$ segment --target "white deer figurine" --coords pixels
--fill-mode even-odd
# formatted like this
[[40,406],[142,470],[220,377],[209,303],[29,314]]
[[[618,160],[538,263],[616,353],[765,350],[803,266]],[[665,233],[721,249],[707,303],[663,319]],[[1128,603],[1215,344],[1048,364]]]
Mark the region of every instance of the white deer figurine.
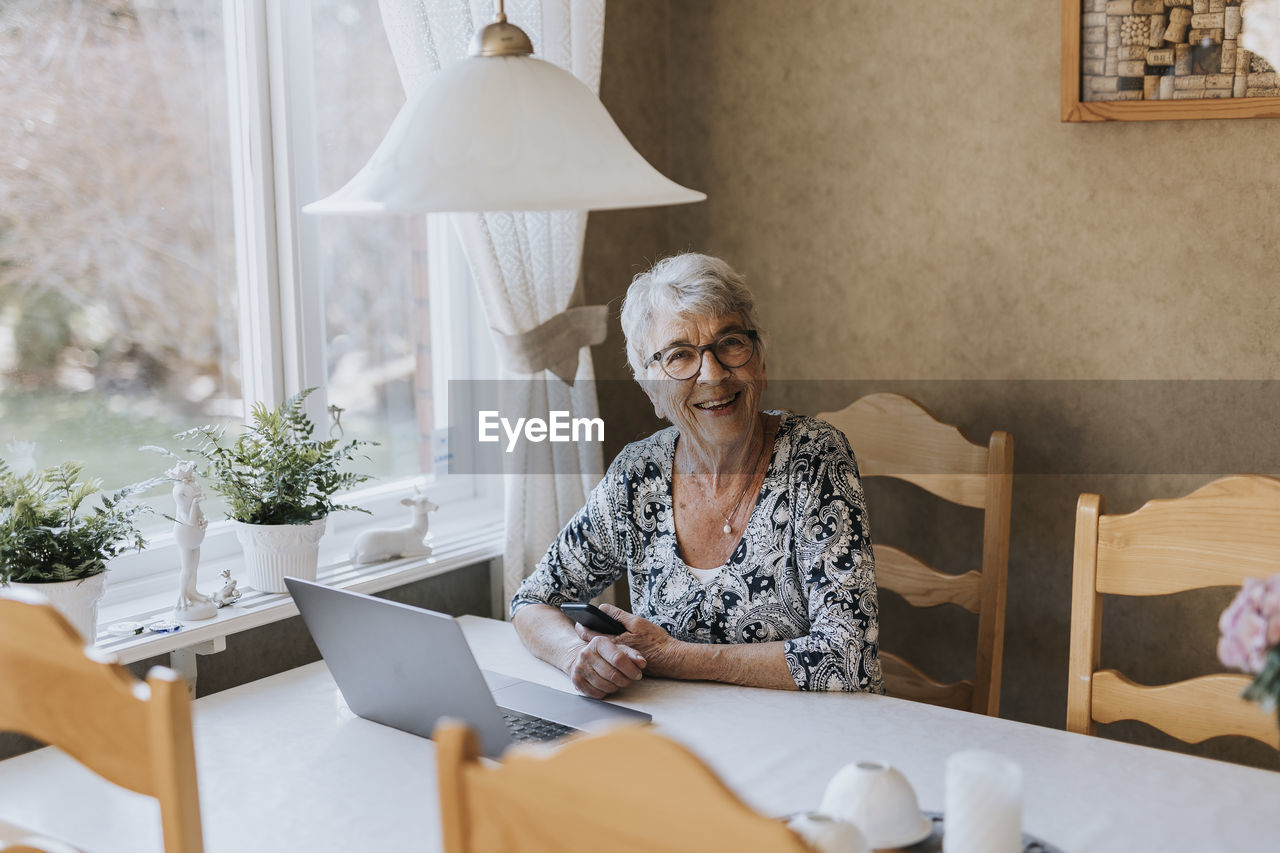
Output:
[[414,496],[401,499],[400,504],[414,508],[412,524],[398,528],[372,530],[361,533],[354,542],[351,553],[351,562],[356,565],[369,564],[403,557],[430,556],[432,548],[424,541],[427,536],[429,523],[428,514],[439,509],[424,493],[416,492]]

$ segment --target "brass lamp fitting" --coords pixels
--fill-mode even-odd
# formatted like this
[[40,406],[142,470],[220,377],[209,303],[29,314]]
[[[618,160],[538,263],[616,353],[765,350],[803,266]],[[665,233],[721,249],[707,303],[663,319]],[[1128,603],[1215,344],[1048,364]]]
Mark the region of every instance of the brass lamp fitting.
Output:
[[508,22],[505,14],[503,0],[498,0],[498,9],[494,22],[477,31],[470,44],[469,55],[490,57],[531,55],[533,51],[532,43],[527,34],[518,27]]

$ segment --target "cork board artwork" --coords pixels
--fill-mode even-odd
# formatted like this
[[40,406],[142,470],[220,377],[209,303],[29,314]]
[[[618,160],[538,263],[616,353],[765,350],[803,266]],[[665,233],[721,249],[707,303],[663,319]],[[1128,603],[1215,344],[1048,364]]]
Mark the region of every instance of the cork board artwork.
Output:
[[1063,121],[1131,119],[1280,116],[1280,75],[1267,61],[1239,46],[1245,0],[1065,0],[1063,24]]

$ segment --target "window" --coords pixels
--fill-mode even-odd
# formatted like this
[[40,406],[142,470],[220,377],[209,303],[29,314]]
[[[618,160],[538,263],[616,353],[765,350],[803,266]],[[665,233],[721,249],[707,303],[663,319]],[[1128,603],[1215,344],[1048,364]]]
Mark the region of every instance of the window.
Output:
[[[274,401],[313,385],[310,415],[325,431],[333,406],[344,434],[380,441],[364,468],[378,483],[353,499],[385,517],[404,513],[398,502],[409,482],[427,476],[438,504],[476,496],[476,479],[442,475],[432,462],[451,377],[485,375],[493,360],[459,249],[443,222],[414,219],[301,216],[300,206],[337,188],[366,161],[405,99],[375,0],[318,0],[312,3],[267,3],[262,0],[18,0],[0,6],[0,72],[4,77],[0,159],[0,446],[14,439],[38,440],[40,465],[78,458],[109,487],[159,474],[167,460],[136,450],[147,443],[178,449],[171,435],[200,423],[241,421],[251,400]],[[167,521],[156,517],[148,551],[113,564],[112,583],[172,570]],[[205,562],[236,552],[233,536],[212,526],[203,547]],[[367,516],[332,519],[330,530],[369,523]],[[211,522],[222,516],[212,494],[205,507]],[[170,511],[167,493],[152,498],[161,511]]]
[[[342,426],[356,435],[381,442],[371,453],[369,472],[381,476],[433,471],[430,437],[436,427],[432,374],[432,320],[427,218],[326,216],[301,221],[303,277],[323,295],[326,388],[330,405],[340,407]],[[298,83],[291,87],[297,128],[291,155],[298,164],[299,191],[308,201],[338,188],[364,165],[405,100],[376,1],[357,3],[346,0],[318,0],[294,13],[296,30],[310,32],[309,46],[300,38],[294,47]],[[304,186],[304,173],[315,177]]]
[[20,0],[0,6],[0,102],[0,390],[0,445],[15,439],[38,441],[42,466],[75,458],[111,486],[144,478],[163,463],[135,452],[141,444],[161,444],[191,425],[241,417],[242,400],[223,26],[219,3],[48,2]]

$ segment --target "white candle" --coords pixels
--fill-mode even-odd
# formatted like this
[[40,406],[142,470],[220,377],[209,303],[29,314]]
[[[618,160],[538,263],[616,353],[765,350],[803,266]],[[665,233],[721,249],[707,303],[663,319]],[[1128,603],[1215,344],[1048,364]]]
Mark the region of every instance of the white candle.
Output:
[[997,753],[981,750],[970,750],[953,754],[948,759],[946,769],[945,804],[943,850],[947,853],[1021,853],[1021,804],[1022,772],[1018,765]]

